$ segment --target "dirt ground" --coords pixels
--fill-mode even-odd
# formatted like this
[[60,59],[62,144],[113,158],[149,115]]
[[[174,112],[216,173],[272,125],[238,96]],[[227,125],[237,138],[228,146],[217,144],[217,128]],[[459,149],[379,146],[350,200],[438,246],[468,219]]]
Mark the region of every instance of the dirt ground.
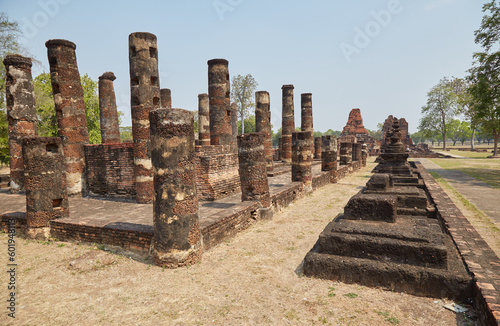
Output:
[[[347,202],[368,179],[372,164],[366,170],[344,179],[340,183],[328,185],[297,201],[274,216],[273,221],[260,221],[235,237],[205,253],[201,262],[188,268],[169,270],[153,266],[149,260],[111,251],[102,250],[102,246],[83,245],[53,241],[43,242],[16,238],[17,268],[16,320],[7,317],[6,308],[1,309],[0,325],[249,325],[477,325],[468,318],[444,309],[443,305],[451,301],[419,297],[356,285],[304,277],[301,271],[301,262],[327,223],[335,217]],[[0,273],[0,285],[2,301],[6,298],[7,273]],[[0,249],[7,254],[7,234],[0,234]],[[7,255],[1,254],[1,262],[6,269]]]

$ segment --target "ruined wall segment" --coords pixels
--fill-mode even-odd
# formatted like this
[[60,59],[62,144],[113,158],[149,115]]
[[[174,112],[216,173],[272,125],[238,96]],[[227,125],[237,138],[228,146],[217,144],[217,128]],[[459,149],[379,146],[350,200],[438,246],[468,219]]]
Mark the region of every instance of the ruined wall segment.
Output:
[[201,260],[202,252],[202,239],[199,227],[198,204],[196,185],[194,135],[194,121],[192,112],[180,109],[159,109],[150,112],[151,129],[152,161],[154,172],[154,233],[151,247],[151,251],[156,265],[171,268],[175,268],[194,264]]
[[156,36],[150,33],[138,32],[129,35],[129,54],[131,97],[132,125],[132,131],[134,142],[134,170],[137,196],[136,197],[137,203],[147,203],[153,201],[153,175],[151,162],[150,131],[149,112],[160,107],[160,92],[158,68],[158,55],[157,40]]
[[120,143],[120,136],[118,116],[114,87],[113,82],[116,78],[113,72],[106,72],[99,77],[98,89],[99,93],[100,126],[101,130],[101,140],[102,144]]
[[31,59],[16,54],[14,55],[7,55],[3,61],[6,72],[6,98],[8,129],[8,138],[10,161],[9,159],[10,173],[10,189],[11,193],[19,193],[24,192],[24,170],[22,152],[22,137],[37,136],[37,124],[36,109],[31,69],[32,64]]
[[171,94],[171,90],[167,88],[160,89],[161,108],[171,109],[172,107],[172,101]]
[[65,158],[65,163],[68,195],[78,195],[85,191],[85,182],[84,178],[85,162],[84,158],[83,145],[88,144],[89,140],[83,93],[76,57],[76,45],[72,42],[66,40],[56,39],[45,42],[48,51],[48,55],[52,88],[58,126],[58,135],[64,137],[63,146]]

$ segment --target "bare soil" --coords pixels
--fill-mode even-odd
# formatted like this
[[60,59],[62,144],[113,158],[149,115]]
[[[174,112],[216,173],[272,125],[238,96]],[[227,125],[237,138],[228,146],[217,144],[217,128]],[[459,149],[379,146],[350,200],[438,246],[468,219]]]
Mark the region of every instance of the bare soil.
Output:
[[[273,221],[260,221],[230,240],[205,253],[202,262],[187,268],[168,270],[151,265],[150,260],[124,253],[102,250],[102,246],[77,244],[54,241],[41,242],[16,237],[17,269],[16,320],[8,319],[6,308],[1,308],[0,325],[220,325],[412,325],[477,325],[472,320],[442,308],[447,300],[419,297],[356,285],[304,277],[301,270],[302,259],[314,244],[323,228],[339,213],[347,202],[367,181],[374,164],[370,164],[366,169],[342,180],[337,184],[330,184],[299,200],[274,216]],[[7,297],[7,273],[0,273],[0,284],[2,303]],[[7,234],[0,234],[0,250],[7,253]],[[6,269],[7,255],[1,253],[1,262]]]

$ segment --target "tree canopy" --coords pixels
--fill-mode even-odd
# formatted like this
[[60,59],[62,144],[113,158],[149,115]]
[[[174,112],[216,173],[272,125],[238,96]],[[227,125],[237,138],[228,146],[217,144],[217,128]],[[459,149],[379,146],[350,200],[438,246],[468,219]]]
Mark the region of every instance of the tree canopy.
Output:
[[253,77],[249,74],[248,74],[244,76],[241,75],[233,76],[232,80],[231,91],[231,101],[236,103],[239,120],[239,124],[242,126],[241,131],[242,135],[245,131],[246,123],[243,123],[255,105],[253,101],[255,91],[258,84]]

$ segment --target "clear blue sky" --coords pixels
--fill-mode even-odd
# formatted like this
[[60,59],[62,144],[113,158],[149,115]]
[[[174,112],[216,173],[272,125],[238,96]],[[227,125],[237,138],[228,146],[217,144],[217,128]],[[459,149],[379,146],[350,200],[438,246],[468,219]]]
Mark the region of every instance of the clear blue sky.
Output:
[[33,70],[34,76],[43,71],[49,72],[45,41],[56,38],[66,39],[76,43],[79,70],[82,75],[88,73],[95,81],[103,72],[110,71],[116,74],[115,87],[119,109],[125,114],[124,125],[131,125],[128,50],[128,35],[133,32],[152,32],[158,39],[160,87],[172,89],[173,107],[197,111],[197,94],[207,92],[207,60],[214,58],[228,59],[230,75],[252,74],[258,83],[258,90],[268,90],[271,97],[272,120],[275,130],[281,126],[281,85],[295,84],[295,104],[296,126],[300,126],[300,93],[313,93],[314,130],[342,129],[352,108],[360,108],[366,128],[374,129],[390,114],[408,119],[411,133],[416,130],[428,90],[444,76],[463,77],[471,65],[473,52],[478,50],[473,33],[480,25],[484,0],[359,0],[355,1],[335,0],[182,0],[153,1],[37,0],[0,0],[0,11],[5,11],[11,19],[18,21],[25,32],[25,45],[44,65]]

